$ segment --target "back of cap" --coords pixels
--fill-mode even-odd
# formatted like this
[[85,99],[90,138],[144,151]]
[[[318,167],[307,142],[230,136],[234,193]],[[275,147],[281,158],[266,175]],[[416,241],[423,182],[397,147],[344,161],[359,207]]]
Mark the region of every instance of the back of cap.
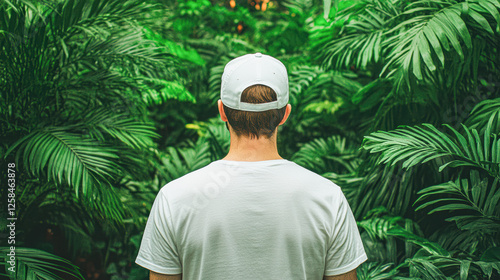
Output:
[[[259,112],[274,109],[278,109],[284,107],[288,103],[289,97],[289,89],[287,71],[285,66],[278,60],[270,56],[258,53],[241,56],[232,60],[226,65],[222,76],[221,91],[221,99],[224,105],[233,109],[245,111]],[[257,104],[242,102],[240,101],[242,92],[251,85],[264,85],[269,87],[274,90],[277,96],[277,100],[270,102]]]

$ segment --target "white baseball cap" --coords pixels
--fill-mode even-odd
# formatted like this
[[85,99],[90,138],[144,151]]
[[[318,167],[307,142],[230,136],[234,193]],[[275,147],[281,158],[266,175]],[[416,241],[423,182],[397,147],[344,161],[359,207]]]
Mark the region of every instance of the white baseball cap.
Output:
[[[264,55],[260,53],[242,55],[228,62],[224,69],[221,86],[221,99],[223,104],[228,107],[236,110],[258,112],[274,109],[279,109],[287,105],[289,98],[289,89],[287,71],[285,66],[278,60],[268,55]],[[274,90],[277,96],[277,100],[271,102],[255,104],[251,103],[241,102],[241,94],[247,88],[253,85],[264,85],[269,87]]]

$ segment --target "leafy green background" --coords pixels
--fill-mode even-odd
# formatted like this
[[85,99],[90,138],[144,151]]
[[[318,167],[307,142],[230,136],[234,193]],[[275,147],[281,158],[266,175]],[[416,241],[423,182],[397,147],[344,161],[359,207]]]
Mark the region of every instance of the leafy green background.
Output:
[[216,109],[224,65],[234,57],[260,51],[282,60],[289,71],[292,113],[286,124],[280,128],[278,142],[280,154],[340,185],[355,214],[369,260],[358,268],[358,279],[500,279],[500,2],[496,0],[337,0],[232,1],[112,0],[1,0],[0,5],[0,99],[1,212],[2,256],[10,252],[7,242],[8,163],[16,163],[16,273],[0,272],[12,279],[148,279],[147,271],[134,263],[149,210],[158,190],[166,183],[223,157],[228,152],[229,134]]

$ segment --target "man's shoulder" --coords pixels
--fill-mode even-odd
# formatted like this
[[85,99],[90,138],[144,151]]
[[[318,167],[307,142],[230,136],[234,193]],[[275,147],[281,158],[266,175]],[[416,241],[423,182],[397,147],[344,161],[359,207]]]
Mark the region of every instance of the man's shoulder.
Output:
[[302,176],[306,176],[311,179],[315,179],[321,181],[322,181],[325,183],[333,184],[333,182],[319,174],[300,165],[295,163],[293,163],[294,170],[290,170]]
[[[321,188],[328,189],[332,191],[337,191],[341,189],[330,180],[306,168],[299,165],[292,161],[286,160],[281,160],[274,162],[271,161],[253,164],[246,162],[215,161],[201,168],[191,172],[168,183],[162,187],[161,191],[171,194],[188,194],[196,191],[200,186],[204,186],[213,182],[220,184],[226,178],[238,177],[247,172],[252,168],[258,167],[267,170],[270,175],[275,179],[286,181],[289,184],[298,184],[315,188]],[[253,178],[258,179],[259,172],[252,173]]]
[[340,187],[330,180],[317,173],[306,168],[294,162],[290,161],[289,167],[286,171],[288,176],[290,176],[291,180],[295,180],[301,183],[308,182],[308,186],[323,186],[327,188],[331,188],[335,190],[340,190]]

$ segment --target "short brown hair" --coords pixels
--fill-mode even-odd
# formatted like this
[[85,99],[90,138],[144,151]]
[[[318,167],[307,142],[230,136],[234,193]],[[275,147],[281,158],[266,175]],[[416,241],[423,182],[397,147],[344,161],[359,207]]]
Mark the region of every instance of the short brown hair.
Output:
[[[284,117],[286,109],[286,106],[279,109],[274,109],[261,112],[254,112],[235,110],[223,105],[224,111],[229,123],[238,137],[242,135],[252,138],[255,137],[258,139],[260,135],[269,138],[272,136],[276,128]],[[277,100],[277,95],[272,88],[262,85],[254,85],[247,88],[242,92],[241,99],[242,102],[253,103],[264,103]]]

